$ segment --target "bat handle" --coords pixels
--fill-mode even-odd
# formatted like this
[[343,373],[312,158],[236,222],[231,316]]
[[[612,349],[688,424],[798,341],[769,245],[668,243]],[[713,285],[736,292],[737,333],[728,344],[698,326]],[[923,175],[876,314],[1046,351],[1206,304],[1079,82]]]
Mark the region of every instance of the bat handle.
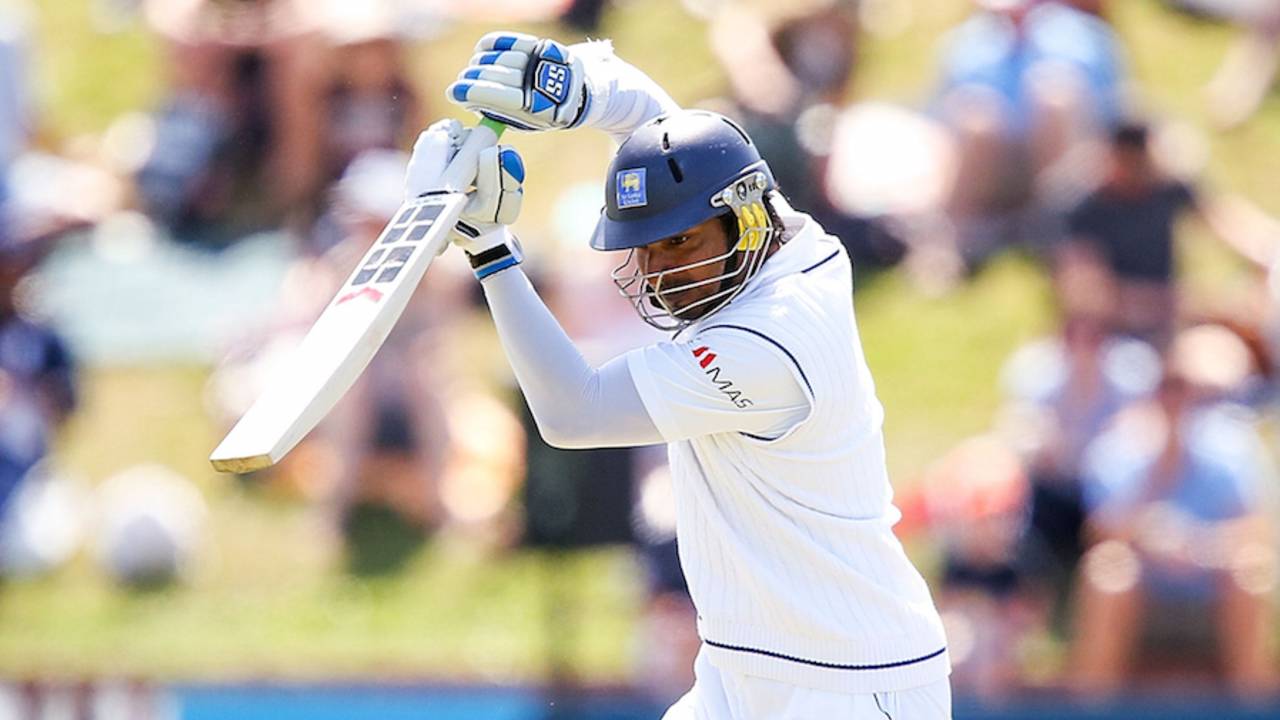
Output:
[[482,117],[478,124],[481,126],[486,127],[493,131],[499,139],[508,126],[500,121],[487,117]]
[[453,192],[465,192],[473,182],[477,156],[481,150],[494,144],[506,128],[505,124],[484,117],[472,130],[445,171],[440,183],[446,190]]

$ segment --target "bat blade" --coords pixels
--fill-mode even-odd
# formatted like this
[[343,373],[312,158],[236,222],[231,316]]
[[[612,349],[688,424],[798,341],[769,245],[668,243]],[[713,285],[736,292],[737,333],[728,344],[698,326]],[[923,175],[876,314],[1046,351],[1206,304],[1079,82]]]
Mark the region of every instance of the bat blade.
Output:
[[403,204],[301,342],[288,363],[270,380],[265,390],[209,457],[215,471],[242,473],[262,469],[278,462],[328,413],[364,370],[399,318],[427,268],[449,242],[449,235],[467,201],[463,193],[444,193],[416,199]]

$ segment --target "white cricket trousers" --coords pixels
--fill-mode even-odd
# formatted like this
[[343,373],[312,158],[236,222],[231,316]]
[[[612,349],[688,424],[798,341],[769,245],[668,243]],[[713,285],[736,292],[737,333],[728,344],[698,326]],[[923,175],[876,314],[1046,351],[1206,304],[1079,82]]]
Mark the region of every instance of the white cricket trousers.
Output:
[[862,694],[848,694],[807,688],[763,678],[723,671],[712,665],[702,652],[695,661],[695,683],[693,688],[668,709],[661,720],[951,720],[951,697],[949,679],[903,691]]

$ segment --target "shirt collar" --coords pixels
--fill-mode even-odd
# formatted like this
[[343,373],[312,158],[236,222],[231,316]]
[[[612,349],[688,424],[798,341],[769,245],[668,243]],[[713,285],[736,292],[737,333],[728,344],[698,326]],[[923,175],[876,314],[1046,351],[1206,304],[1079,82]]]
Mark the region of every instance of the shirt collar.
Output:
[[783,221],[785,242],[765,261],[759,273],[749,281],[743,294],[768,284],[781,277],[799,272],[811,266],[823,258],[823,245],[820,241],[824,234],[816,221],[809,216],[794,209],[779,195],[775,195],[770,199],[775,211]]
[[748,281],[742,292],[725,306],[710,315],[695,322],[687,329],[695,333],[704,325],[713,324],[721,313],[754,295],[783,277],[800,272],[819,263],[835,248],[822,241],[826,236],[816,221],[806,214],[796,210],[779,194],[774,193],[769,200],[778,216],[783,221],[785,242],[766,260],[758,273]]

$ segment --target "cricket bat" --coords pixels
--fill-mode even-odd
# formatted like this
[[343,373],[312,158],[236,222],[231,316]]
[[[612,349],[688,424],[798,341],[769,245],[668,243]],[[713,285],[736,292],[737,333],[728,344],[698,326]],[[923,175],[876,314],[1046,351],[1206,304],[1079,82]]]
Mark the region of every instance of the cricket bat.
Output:
[[506,126],[485,118],[469,135],[441,181],[449,192],[420,197],[403,204],[311,328],[291,358],[209,457],[215,471],[244,473],[266,468],[280,461],[328,413],[353,384],[386,339],[428,267],[450,241],[450,234],[466,203],[465,180],[461,178],[462,168],[472,164],[463,154],[475,155],[498,138]]

